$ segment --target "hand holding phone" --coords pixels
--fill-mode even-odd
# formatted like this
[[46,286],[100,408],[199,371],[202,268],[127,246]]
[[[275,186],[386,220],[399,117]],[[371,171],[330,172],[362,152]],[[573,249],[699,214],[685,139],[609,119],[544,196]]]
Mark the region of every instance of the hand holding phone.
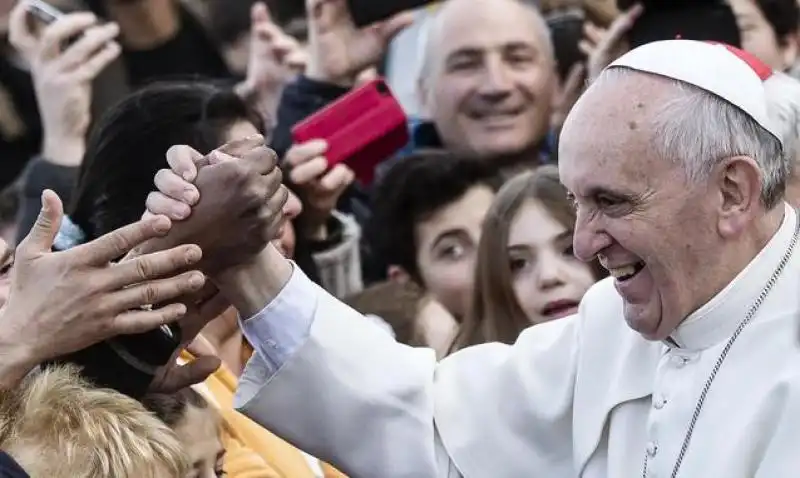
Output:
[[45,25],[51,24],[64,15],[64,13],[46,2],[42,0],[25,0],[27,11],[35,18]]
[[377,165],[388,159],[409,142],[409,134],[406,116],[402,108],[383,79],[379,78],[353,90],[332,104],[298,124],[292,130],[292,136],[295,144],[305,143],[315,139],[324,139],[327,143],[327,167],[331,168],[340,163],[346,163],[361,183],[367,185],[371,184]]
[[389,18],[396,14],[406,11],[410,11],[435,2],[437,0],[348,0],[348,5],[354,22],[357,27],[364,27]]

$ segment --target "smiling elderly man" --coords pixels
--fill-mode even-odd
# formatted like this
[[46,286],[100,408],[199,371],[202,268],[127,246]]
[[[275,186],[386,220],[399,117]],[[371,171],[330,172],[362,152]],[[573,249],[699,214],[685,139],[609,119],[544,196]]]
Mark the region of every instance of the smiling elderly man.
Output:
[[405,347],[315,285],[271,248],[223,283],[244,318],[243,330],[257,352],[242,378],[238,398],[243,411],[275,433],[355,477],[383,478],[668,477],[778,478],[796,476],[800,467],[800,344],[797,329],[800,301],[800,252],[796,251],[800,222],[783,197],[789,166],[767,111],[763,81],[772,71],[740,50],[687,40],[672,40],[639,47],[615,62],[589,89],[570,114],[562,132],[560,173],[578,211],[573,245],[581,259],[598,258],[614,275],[589,290],[576,316],[531,327],[514,345],[490,344],[468,348],[437,364],[433,351]]

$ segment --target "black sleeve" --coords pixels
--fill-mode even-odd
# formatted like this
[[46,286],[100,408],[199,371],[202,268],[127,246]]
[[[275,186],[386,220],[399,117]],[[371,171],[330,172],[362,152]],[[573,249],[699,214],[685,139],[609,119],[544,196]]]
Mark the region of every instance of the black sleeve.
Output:
[[29,162],[23,174],[22,192],[18,214],[18,223],[17,244],[21,241],[28,233],[35,222],[41,207],[41,193],[46,189],[51,189],[59,196],[64,204],[69,204],[79,168],[57,165],[49,162],[38,156]]
[[321,82],[309,79],[304,76],[300,76],[284,88],[278,107],[275,128],[272,134],[271,146],[281,158],[292,145],[291,129],[295,125],[309,116],[323,108],[348,92],[349,90],[336,85]]

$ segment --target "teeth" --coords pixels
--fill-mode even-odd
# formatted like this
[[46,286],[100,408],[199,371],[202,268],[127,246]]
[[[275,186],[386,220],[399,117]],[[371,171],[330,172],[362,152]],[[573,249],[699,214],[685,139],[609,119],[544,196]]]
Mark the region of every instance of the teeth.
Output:
[[634,275],[636,271],[636,267],[633,265],[629,265],[631,266],[627,266],[621,267],[608,269],[610,275],[615,278],[620,279],[618,278],[626,277]]

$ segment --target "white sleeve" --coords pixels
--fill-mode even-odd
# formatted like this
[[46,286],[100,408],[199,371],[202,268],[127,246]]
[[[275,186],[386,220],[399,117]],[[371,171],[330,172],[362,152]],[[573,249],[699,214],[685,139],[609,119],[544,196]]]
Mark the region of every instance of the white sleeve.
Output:
[[[533,469],[538,476],[568,476],[571,462],[571,408],[575,373],[574,320],[566,319],[565,324],[542,328],[543,334],[527,341],[533,354],[548,355],[537,371],[526,347],[495,344],[469,349],[437,364],[434,351],[400,345],[382,330],[300,274],[290,282],[292,301],[276,301],[261,321],[312,323],[305,341],[274,374],[260,353],[253,356],[239,384],[235,406],[255,421],[301,449],[333,465],[352,478],[458,478],[462,475],[498,478],[530,476]],[[492,467],[487,475],[483,466]]]

